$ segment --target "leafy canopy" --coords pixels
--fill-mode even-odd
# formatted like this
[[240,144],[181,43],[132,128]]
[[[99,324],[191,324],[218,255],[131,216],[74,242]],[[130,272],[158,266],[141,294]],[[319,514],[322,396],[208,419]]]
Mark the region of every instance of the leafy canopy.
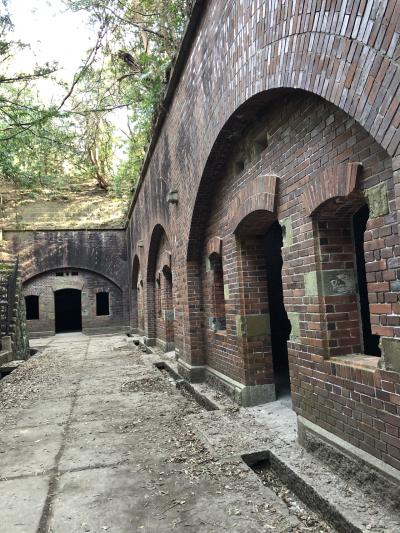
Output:
[[[128,195],[136,183],[157,111],[191,6],[189,0],[64,0],[66,7],[72,11],[88,13],[97,32],[96,41],[83,60],[70,85],[57,78],[57,65],[47,64],[36,67],[33,72],[14,72],[15,59],[26,45],[12,40],[12,23],[4,0],[0,20],[0,172],[1,178],[33,190],[47,188],[55,190],[93,180],[103,189],[115,194]],[[63,88],[64,95],[57,105],[47,105],[41,101],[38,80],[48,79]]]

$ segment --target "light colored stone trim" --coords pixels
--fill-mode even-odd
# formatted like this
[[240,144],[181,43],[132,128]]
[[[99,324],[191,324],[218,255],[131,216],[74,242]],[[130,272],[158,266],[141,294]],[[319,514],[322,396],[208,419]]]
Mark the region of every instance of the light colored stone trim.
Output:
[[178,365],[183,371],[181,373],[185,378],[194,382],[208,381],[217,388],[222,390],[241,406],[246,407],[267,403],[276,399],[276,395],[275,384],[251,385],[246,385],[241,383],[206,365],[193,366],[179,358]]

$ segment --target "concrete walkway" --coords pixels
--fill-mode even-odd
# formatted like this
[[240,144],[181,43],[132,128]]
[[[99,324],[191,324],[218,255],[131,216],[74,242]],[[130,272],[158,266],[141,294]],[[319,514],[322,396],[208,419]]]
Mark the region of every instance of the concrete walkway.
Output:
[[42,347],[41,352],[0,382],[0,494],[1,508],[0,529],[1,533],[62,532],[160,532],[173,531],[196,532],[220,532],[299,531],[296,520],[282,503],[239,458],[214,456],[194,431],[192,420],[203,411],[191,398],[182,396],[171,380],[153,366],[154,357],[144,354],[123,336],[86,337],[80,333],[36,340],[33,344]]
[[[267,532],[330,533],[334,531],[320,515],[327,516],[339,531],[394,533],[400,531],[397,490],[388,489],[385,501],[382,485],[370,471],[364,472],[357,464],[351,469],[346,458],[343,469],[337,455],[308,453],[297,444],[296,417],[287,402],[279,401],[253,408],[240,409],[219,393],[204,384],[195,386],[196,391],[219,405],[220,410],[206,411],[186,392],[179,390],[167,372],[158,370],[154,364],[162,359],[171,367],[175,361],[162,353],[146,354],[133,344],[132,339],[122,335],[90,337],[80,334],[66,334],[32,341],[32,347],[40,347],[40,352],[0,382],[0,533],[151,532]],[[266,464],[249,468],[241,458],[254,465],[253,458],[266,457],[270,457]],[[301,496],[318,514],[312,512],[285,484],[297,489]]]

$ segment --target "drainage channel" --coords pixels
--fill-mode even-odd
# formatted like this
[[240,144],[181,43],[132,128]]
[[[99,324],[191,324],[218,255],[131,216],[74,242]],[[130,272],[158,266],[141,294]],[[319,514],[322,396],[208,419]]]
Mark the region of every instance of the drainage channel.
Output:
[[18,368],[18,366],[3,366],[1,367],[0,368],[0,380],[12,373],[14,370]]
[[194,388],[188,381],[184,379],[170,366],[165,362],[158,362],[153,364],[157,369],[163,373],[168,373],[170,377],[174,380],[176,387],[185,397],[189,397],[190,399],[195,401],[199,406],[203,408],[207,411],[214,411],[220,409],[210,399],[203,395]]
[[306,531],[310,533],[331,533],[336,532],[361,533],[360,529],[349,522],[325,499],[320,496],[313,488],[308,485],[273,454],[268,451],[242,455],[242,460],[256,473],[264,485],[275,492],[278,497],[284,502],[290,514],[296,516],[300,523],[296,531]]

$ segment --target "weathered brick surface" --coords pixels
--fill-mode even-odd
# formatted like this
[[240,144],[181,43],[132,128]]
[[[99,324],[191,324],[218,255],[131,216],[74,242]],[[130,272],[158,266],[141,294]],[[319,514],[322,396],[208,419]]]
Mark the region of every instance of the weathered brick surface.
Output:
[[[129,326],[129,304],[126,290],[128,270],[125,235],[123,230],[77,230],[73,231],[4,231],[4,238],[9,242],[14,254],[19,255],[25,296],[27,287],[39,284],[43,292],[46,284],[53,280],[55,269],[79,269],[80,278],[85,280],[84,285],[90,291],[90,297],[87,301],[88,308],[83,308],[83,327],[98,327],[102,324],[114,327],[118,322],[120,326]],[[95,291],[100,290],[102,285],[112,292],[112,299],[111,306],[114,310],[111,317],[95,317]],[[39,324],[30,324],[31,331],[38,329],[37,331],[54,331],[54,318],[41,320]],[[47,313],[54,314],[54,301],[50,288],[45,297],[49,307]],[[92,317],[96,324],[90,322],[88,317]]]
[[[180,357],[191,365],[207,365],[248,386],[273,381],[269,333],[251,338],[239,334],[238,328],[246,327],[246,315],[269,315],[262,264],[268,251],[262,248],[261,236],[276,219],[284,226],[283,269],[284,304],[292,320],[292,337],[288,344],[294,404],[299,413],[398,467],[399,386],[397,373],[354,368],[333,360],[336,355],[358,353],[361,348],[357,295],[349,289],[345,294],[321,293],[321,285],[342,282],[328,277],[331,270],[343,270],[350,287],[355,265],[349,218],[367,201],[371,212],[365,236],[365,255],[372,329],[378,336],[399,337],[399,250],[397,211],[400,206],[399,104],[400,6],[395,0],[353,2],[349,0],[306,2],[214,0],[207,2],[178,86],[145,174],[136,194],[128,229],[129,265],[137,254],[144,283],[147,336],[157,330],[153,266],[155,262],[154,231],[161,227],[169,240],[174,275],[175,341]],[[209,319],[220,312],[215,310],[216,289],[213,269],[205,262],[220,238],[227,330],[211,329]],[[166,202],[169,190],[177,190],[178,204]]]
[[[37,276],[24,283],[23,292],[24,296],[33,295],[39,296],[39,319],[27,321],[28,330],[35,333],[55,333],[55,317],[54,292],[63,289],[77,289],[81,291],[82,320],[82,332],[96,332],[94,333],[119,330],[124,321],[122,290],[108,279],[92,272],[83,270],[76,270],[77,275],[56,276],[57,269]],[[98,292],[109,292],[109,315],[96,316],[96,296]],[[67,272],[71,272],[68,268]]]

